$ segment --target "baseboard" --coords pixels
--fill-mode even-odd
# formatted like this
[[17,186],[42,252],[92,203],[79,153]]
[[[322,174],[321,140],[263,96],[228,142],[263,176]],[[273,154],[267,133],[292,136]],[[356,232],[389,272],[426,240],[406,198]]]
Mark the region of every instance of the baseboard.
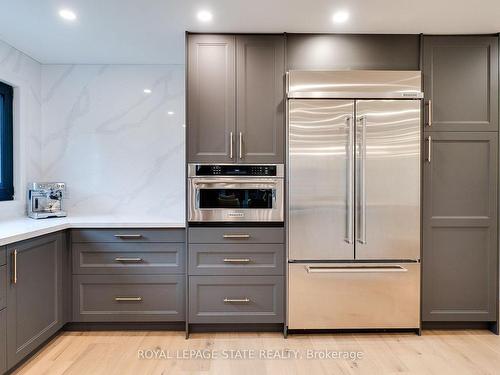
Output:
[[437,322],[431,321],[433,322],[422,322],[422,328],[425,330],[449,330],[476,329],[480,329],[489,330],[498,335],[498,326],[497,322],[461,322],[441,321]]
[[189,329],[190,333],[213,332],[283,332],[283,323],[278,323],[260,324],[256,323],[250,324],[246,323],[244,324],[190,324]]
[[73,322],[71,323],[67,323],[62,329],[66,331],[117,331],[144,330],[159,331],[163,330],[174,331],[185,331],[185,322]]

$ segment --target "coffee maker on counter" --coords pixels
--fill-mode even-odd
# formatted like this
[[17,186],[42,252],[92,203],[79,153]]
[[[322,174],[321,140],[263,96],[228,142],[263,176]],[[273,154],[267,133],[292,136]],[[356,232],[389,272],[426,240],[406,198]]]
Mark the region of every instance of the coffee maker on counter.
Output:
[[27,199],[27,210],[29,218],[37,219],[59,217],[65,217],[66,213],[63,209],[63,198],[66,190],[65,183],[59,183],[51,182],[49,183],[32,183],[28,184]]

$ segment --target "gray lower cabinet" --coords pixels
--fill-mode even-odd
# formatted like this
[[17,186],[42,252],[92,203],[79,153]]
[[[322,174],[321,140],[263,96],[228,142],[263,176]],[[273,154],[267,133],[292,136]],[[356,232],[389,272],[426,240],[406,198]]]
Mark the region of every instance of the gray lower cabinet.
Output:
[[73,275],[73,322],[114,322],[185,321],[185,275]]
[[423,248],[422,267],[423,271],[422,314],[422,321],[493,321],[497,320],[498,296],[497,193],[498,154],[497,150],[498,136],[497,132],[427,132],[425,136],[427,155],[423,168]]
[[234,244],[253,244],[276,243],[284,243],[285,237],[284,228],[276,227],[277,228],[269,227],[264,228],[254,227],[235,227],[219,228],[196,227],[188,229],[188,240],[190,244],[198,243],[201,244],[221,244],[225,243]]
[[426,130],[433,131],[498,131],[498,63],[498,36],[423,36],[423,67],[424,89],[426,104]]
[[284,163],[285,123],[284,117],[285,107],[285,92],[284,88],[285,76],[285,43],[283,35],[237,35],[236,40],[236,80],[237,88],[236,92],[237,108],[237,136],[238,162],[245,163]]
[[4,309],[0,311],[0,373],[4,373],[7,369],[7,311],[8,310]]
[[74,274],[181,274],[185,273],[184,265],[185,257],[184,251],[185,247],[184,243],[73,243],[72,248],[73,270]]
[[284,319],[284,307],[283,276],[191,276],[189,290],[189,322],[194,323],[282,323]]
[[191,244],[189,248],[189,271],[191,275],[283,275],[285,259],[284,252],[284,244]]
[[43,343],[61,328],[64,322],[63,315],[62,260],[62,233],[57,233],[9,245],[7,249],[7,265],[8,275],[7,298],[7,358],[8,368],[12,367]]

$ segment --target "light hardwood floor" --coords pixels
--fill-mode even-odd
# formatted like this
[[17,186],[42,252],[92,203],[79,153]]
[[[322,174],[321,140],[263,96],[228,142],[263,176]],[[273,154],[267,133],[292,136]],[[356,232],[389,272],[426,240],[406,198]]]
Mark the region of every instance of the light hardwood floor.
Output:
[[[274,375],[305,374],[309,375],[324,374],[440,374],[500,374],[500,337],[487,331],[466,330],[462,331],[425,331],[421,337],[411,334],[338,334],[290,335],[286,341],[280,333],[222,333],[192,334],[190,340],[185,340],[182,332],[151,331],[89,332],[63,332],[14,373],[19,374],[90,374],[94,375],[133,374],[233,374],[244,375],[270,374]],[[181,356],[185,354],[182,350],[194,350],[192,355],[212,353],[220,356],[229,355],[229,350],[238,350],[242,356],[244,350],[254,350],[255,359],[192,359],[172,358],[142,359],[139,350],[157,349],[158,355]],[[307,350],[354,351],[364,353],[360,360],[333,359],[306,359]],[[303,358],[295,359],[264,359],[260,349],[282,350],[287,349],[290,354],[296,349]],[[152,352],[143,352],[145,356]]]

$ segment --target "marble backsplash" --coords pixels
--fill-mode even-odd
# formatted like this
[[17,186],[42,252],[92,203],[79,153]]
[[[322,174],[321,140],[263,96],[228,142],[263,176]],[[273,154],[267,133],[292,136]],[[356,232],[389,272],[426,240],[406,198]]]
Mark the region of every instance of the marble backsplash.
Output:
[[184,65],[42,65],[41,112],[42,116],[41,159],[41,175],[44,180],[65,181],[68,188],[66,208],[70,215],[85,215],[89,214],[155,216],[171,221],[184,221],[184,173],[185,144],[184,135]]
[[0,219],[23,215],[25,211],[25,200],[26,182],[42,178],[41,169],[41,64],[15,48],[6,43],[0,41],[0,80],[14,87],[15,91],[14,108],[14,155],[15,171],[14,175],[15,193],[15,200],[0,202]]

